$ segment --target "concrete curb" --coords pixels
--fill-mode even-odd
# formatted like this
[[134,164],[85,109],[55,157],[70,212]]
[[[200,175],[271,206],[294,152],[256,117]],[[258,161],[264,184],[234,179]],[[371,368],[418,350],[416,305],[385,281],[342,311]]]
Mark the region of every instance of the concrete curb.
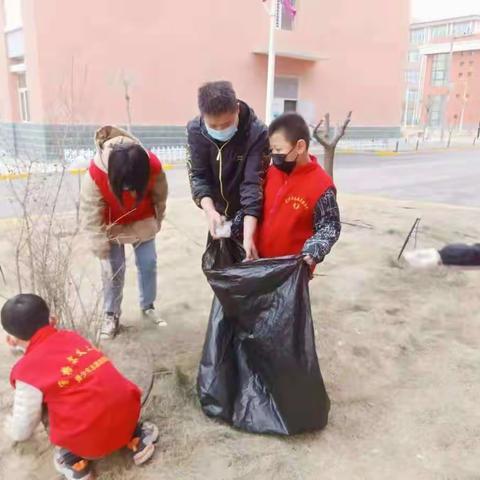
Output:
[[[478,146],[467,145],[463,146],[455,146],[450,148],[440,147],[434,147],[426,149],[412,150],[401,150],[397,152],[389,150],[365,150],[361,151],[347,148],[337,148],[336,153],[338,155],[372,155],[380,157],[393,157],[409,155],[415,155],[435,153],[445,153],[459,151],[480,150]],[[38,175],[56,172],[35,172],[30,174],[26,172],[16,172],[18,173],[0,174],[0,181],[23,180],[27,178],[31,175]],[[185,166],[185,163],[163,164],[163,169],[166,171]],[[76,169],[67,170],[67,173],[71,175],[83,175],[87,170],[87,168],[82,168]],[[319,156],[323,154],[323,152],[314,148],[313,153]]]
[[388,156],[397,156],[418,154],[441,153],[445,153],[459,151],[471,151],[480,150],[479,146],[466,145],[468,146],[459,146],[447,148],[443,147],[434,147],[416,150],[415,149],[409,150],[400,150],[397,152],[390,150],[362,150],[362,151],[350,149],[337,149],[335,154],[344,155],[365,155]]
[[[51,172],[39,172],[29,173],[25,172],[4,174],[0,174],[0,181],[22,180],[26,179],[30,176],[41,175],[45,174],[56,173],[55,171]],[[82,175],[86,173],[88,169],[86,168],[82,168],[78,169],[74,169],[68,170],[65,172],[73,176]],[[163,164],[163,170],[167,171],[171,170],[179,166],[183,166],[183,164],[179,165],[173,164]]]

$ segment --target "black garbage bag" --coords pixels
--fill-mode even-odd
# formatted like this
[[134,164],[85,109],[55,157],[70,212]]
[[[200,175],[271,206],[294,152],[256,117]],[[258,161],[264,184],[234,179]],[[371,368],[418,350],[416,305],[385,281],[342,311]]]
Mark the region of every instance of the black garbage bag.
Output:
[[197,388],[203,410],[208,416],[221,419],[240,429],[250,432],[289,435],[322,429],[327,424],[330,405],[321,374],[316,353],[308,287],[309,269],[300,257],[289,257],[241,263],[244,253],[241,245],[228,238],[210,242],[203,257],[203,270],[215,294],[198,375]]
[[475,267],[480,266],[480,244],[469,245],[463,244],[451,244],[446,246],[439,251],[443,264],[453,266],[470,266]]

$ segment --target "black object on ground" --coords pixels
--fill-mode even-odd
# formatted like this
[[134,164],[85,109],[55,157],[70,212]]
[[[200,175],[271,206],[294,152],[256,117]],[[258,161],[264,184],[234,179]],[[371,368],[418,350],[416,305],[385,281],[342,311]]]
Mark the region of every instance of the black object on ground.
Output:
[[309,294],[309,269],[300,257],[289,257],[241,263],[245,255],[241,246],[229,238],[210,242],[203,257],[203,270],[215,294],[198,375],[197,388],[202,408],[206,415],[223,420],[237,428],[250,432],[289,435],[321,429],[327,425],[330,403],[321,374],[316,352]]
[[460,266],[480,266],[480,244],[471,245],[461,244],[450,244],[439,250],[443,265]]

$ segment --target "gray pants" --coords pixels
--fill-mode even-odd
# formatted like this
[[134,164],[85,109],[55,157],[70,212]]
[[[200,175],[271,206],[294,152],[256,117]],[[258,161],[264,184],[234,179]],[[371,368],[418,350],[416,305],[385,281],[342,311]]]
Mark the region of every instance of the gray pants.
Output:
[[[112,243],[107,265],[102,262],[102,275],[104,294],[104,311],[120,315],[123,296],[123,291],[125,280],[125,246]],[[155,303],[157,287],[157,258],[155,244],[155,238],[149,241],[133,245],[137,270],[139,291],[140,295],[140,307],[143,311]]]

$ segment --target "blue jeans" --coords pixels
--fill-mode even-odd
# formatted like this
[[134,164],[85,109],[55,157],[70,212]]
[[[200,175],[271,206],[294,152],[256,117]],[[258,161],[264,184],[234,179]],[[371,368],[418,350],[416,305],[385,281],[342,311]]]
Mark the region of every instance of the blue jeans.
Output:
[[[111,247],[109,257],[105,262],[109,263],[110,269],[102,262],[102,275],[104,294],[104,311],[120,315],[123,296],[123,291],[125,280],[125,246],[111,243]],[[157,257],[155,245],[155,238],[149,241],[133,245],[137,270],[140,299],[140,306],[143,311],[155,303],[157,288]]]

